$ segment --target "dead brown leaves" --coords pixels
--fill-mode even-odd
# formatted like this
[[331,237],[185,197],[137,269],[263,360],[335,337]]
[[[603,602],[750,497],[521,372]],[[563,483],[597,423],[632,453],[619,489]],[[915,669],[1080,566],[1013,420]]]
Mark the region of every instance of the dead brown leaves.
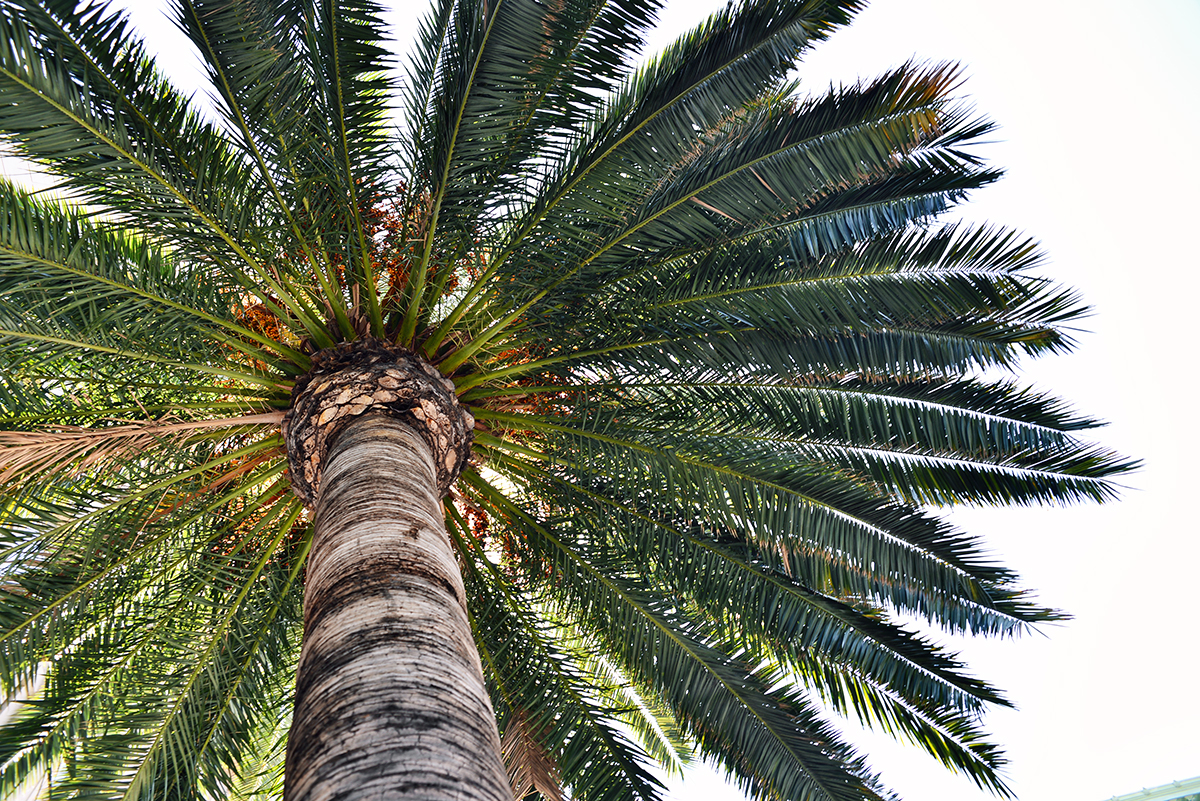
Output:
[[278,426],[284,416],[281,411],[239,417],[187,422],[175,420],[169,416],[152,421],[93,428],[62,426],[41,430],[0,432],[0,484],[25,479],[58,475],[73,477],[94,471],[104,471],[147,450],[165,445],[180,445],[196,432],[224,428],[251,426]]

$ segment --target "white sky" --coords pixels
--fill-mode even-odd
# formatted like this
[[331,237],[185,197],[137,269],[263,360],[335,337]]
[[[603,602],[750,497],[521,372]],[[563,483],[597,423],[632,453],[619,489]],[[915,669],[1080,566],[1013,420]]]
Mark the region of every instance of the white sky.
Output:
[[[1006,776],[1022,801],[1095,801],[1200,774],[1200,694],[1195,679],[1200,658],[1193,586],[1200,559],[1191,459],[1200,451],[1191,340],[1200,296],[1195,249],[1200,125],[1200,0],[1005,0],[881,0],[809,57],[799,73],[812,89],[875,75],[909,59],[958,61],[966,67],[965,94],[1002,129],[984,154],[1009,174],[966,206],[963,218],[1017,227],[1039,238],[1050,257],[1044,273],[1080,290],[1096,310],[1075,354],[1031,364],[1026,377],[1112,424],[1094,435],[1105,444],[1147,462],[1120,503],[1097,507],[1026,510],[968,510],[955,515],[962,525],[984,535],[1003,561],[1020,571],[1044,602],[1075,614],[1075,621],[1018,641],[955,642],[977,674],[1003,687],[1021,711],[995,710],[986,721],[1012,762]],[[979,801],[990,797],[912,748],[900,748],[879,737],[856,737],[871,754],[871,763],[906,801]],[[702,768],[671,787],[673,800],[737,801],[742,795]],[[196,71],[186,49],[150,20],[151,48],[165,50],[164,66],[185,89],[196,87]],[[722,4],[712,0],[671,0],[662,27],[676,33]],[[424,0],[395,0],[397,28],[405,28],[425,6]],[[138,12],[161,4],[141,0]]]

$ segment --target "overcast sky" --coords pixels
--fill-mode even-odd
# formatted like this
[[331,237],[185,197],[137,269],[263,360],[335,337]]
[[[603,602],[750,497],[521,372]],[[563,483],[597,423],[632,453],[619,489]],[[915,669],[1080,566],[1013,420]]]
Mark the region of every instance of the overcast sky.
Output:
[[[1198,448],[1194,336],[1198,294],[1196,240],[1200,166],[1196,133],[1200,127],[1200,0],[1039,0],[879,0],[809,57],[799,71],[808,91],[877,74],[909,59],[960,62],[966,77],[962,93],[1002,127],[983,155],[1008,170],[1008,178],[977,195],[960,216],[1017,227],[1040,239],[1049,255],[1044,273],[1080,290],[1095,310],[1074,354],[1030,364],[1026,378],[1112,424],[1094,435],[1101,443],[1146,461],[1119,503],[1089,508],[955,511],[959,523],[982,535],[1007,564],[1019,570],[1044,602],[1073,613],[1075,620],[1017,641],[954,642],[977,674],[1003,687],[1021,709],[989,713],[988,726],[1009,753],[1008,781],[1023,801],[1096,801],[1200,774],[1200,651],[1194,586],[1200,563],[1200,529],[1190,503],[1200,494],[1193,474]],[[908,801],[978,801],[991,797],[919,753],[875,737],[857,736],[886,782]],[[185,90],[196,89],[197,73],[188,51],[152,20],[159,4],[146,0],[136,12],[169,71]],[[734,801],[742,796],[702,769],[671,788],[678,801]],[[663,19],[663,30],[681,31],[723,2],[672,0]],[[425,2],[400,0],[394,18],[400,40]]]

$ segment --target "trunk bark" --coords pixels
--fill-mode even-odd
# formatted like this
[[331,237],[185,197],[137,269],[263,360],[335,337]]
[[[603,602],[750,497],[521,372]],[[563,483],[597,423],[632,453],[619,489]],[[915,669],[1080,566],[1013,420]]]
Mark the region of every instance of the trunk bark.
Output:
[[430,448],[414,429],[393,418],[368,414],[357,419],[339,435],[327,457],[315,509],[313,546],[308,559],[304,604],[304,637],[297,677],[296,703],[286,756],[284,801],[438,800],[512,801],[496,728],[466,611],[462,579],[446,533]]

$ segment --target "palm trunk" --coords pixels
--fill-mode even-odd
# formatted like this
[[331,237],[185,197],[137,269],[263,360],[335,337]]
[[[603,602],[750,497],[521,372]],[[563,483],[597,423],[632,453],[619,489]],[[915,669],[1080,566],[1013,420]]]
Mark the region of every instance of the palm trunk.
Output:
[[297,678],[296,704],[286,756],[285,801],[420,799],[511,801],[512,795],[501,759],[494,715],[487,695],[466,611],[462,580],[444,527],[431,450],[410,426],[388,417],[369,415],[356,419],[337,439],[327,457],[315,509],[314,542],[308,561],[304,605],[304,638]]

